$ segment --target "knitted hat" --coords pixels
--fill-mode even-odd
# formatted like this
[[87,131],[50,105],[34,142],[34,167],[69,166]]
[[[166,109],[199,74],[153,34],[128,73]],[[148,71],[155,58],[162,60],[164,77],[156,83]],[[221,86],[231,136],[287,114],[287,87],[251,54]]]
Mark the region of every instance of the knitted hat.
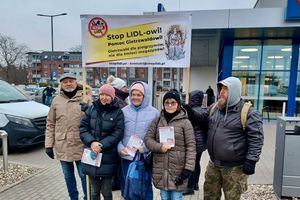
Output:
[[136,90],[137,90],[143,94],[144,95],[145,94],[145,90],[143,85],[140,83],[135,83],[135,84],[131,86],[131,91]]
[[165,103],[166,99],[175,99],[178,104],[180,105],[181,103],[180,96],[178,92],[174,91],[170,91],[166,93],[163,98],[163,103]]
[[107,79],[107,83],[118,89],[123,89],[121,88],[126,87],[126,82],[123,80],[119,78],[117,78],[111,75],[111,77],[110,75]]
[[115,90],[112,86],[108,84],[104,84],[104,85],[100,87],[99,92],[99,94],[106,94],[112,97],[113,100],[115,97]]

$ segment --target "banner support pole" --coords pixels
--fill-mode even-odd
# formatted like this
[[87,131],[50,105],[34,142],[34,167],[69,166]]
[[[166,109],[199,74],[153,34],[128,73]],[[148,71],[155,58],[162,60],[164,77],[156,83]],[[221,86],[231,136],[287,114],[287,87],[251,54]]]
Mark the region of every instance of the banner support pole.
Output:
[[89,102],[86,102],[88,98],[86,92],[87,89],[86,84],[87,84],[86,81],[87,74],[86,67],[87,66],[83,65],[82,70],[82,82],[83,86],[82,84],[83,88],[83,102],[87,103]]
[[189,97],[190,83],[190,67],[189,65],[186,69],[186,74],[187,78],[186,76],[185,92],[186,93],[185,98],[185,103],[188,104],[189,102]]

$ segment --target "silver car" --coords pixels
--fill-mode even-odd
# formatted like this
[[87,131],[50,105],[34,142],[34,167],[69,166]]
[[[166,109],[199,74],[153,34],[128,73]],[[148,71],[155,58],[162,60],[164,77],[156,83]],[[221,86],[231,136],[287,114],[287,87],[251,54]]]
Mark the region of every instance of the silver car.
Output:
[[[34,144],[43,143],[45,136],[46,118],[49,111],[49,107],[36,102],[31,100],[21,92],[11,85],[4,81],[0,80],[0,129],[6,131],[8,134],[8,142],[9,148],[16,148],[29,146]],[[2,150],[2,144],[0,144],[0,153]]]

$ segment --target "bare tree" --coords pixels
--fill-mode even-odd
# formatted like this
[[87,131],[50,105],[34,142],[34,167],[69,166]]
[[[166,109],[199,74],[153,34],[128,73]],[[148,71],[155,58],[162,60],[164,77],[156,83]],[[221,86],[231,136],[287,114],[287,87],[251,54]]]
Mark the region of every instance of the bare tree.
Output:
[[5,68],[6,74],[6,79],[9,83],[11,81],[9,75],[9,71],[12,66],[16,66],[16,67],[27,64],[26,59],[26,52],[28,51],[28,47],[25,45],[17,44],[16,40],[8,36],[2,35],[0,33],[0,62],[1,66]]
[[70,48],[71,53],[72,52],[81,52],[82,50],[82,46],[80,45],[76,45]]

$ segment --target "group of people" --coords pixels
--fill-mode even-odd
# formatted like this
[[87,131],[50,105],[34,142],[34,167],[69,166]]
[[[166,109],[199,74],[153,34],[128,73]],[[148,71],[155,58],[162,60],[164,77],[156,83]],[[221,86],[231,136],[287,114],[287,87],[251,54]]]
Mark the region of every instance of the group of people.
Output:
[[[110,77],[106,84],[102,85],[99,90],[99,99],[91,103],[87,99],[82,103],[84,94],[81,87],[73,74],[63,74],[60,79],[61,91],[59,95],[53,99],[47,119],[45,148],[48,156],[53,159],[55,154],[61,164],[70,199],[78,199],[79,194],[76,185],[74,170],[75,163],[80,177],[84,194],[84,199],[87,199],[86,176],[88,174],[91,185],[91,200],[100,199],[101,193],[105,200],[113,199],[112,186],[115,180],[120,179],[122,197],[129,199],[125,194],[125,182],[129,166],[134,160],[134,154],[138,153],[145,156],[152,151],[152,180],[148,180],[160,191],[161,199],[182,199],[183,194],[192,194],[199,189],[200,163],[202,152],[208,149],[210,159],[205,173],[204,194],[204,200],[221,199],[222,188],[226,199],[240,199],[241,194],[247,189],[247,177],[255,172],[255,165],[261,153],[263,142],[262,120],[258,112],[251,107],[247,114],[247,121],[245,130],[240,118],[241,110],[245,102],[241,97],[241,82],[236,77],[230,77],[218,83],[219,100],[208,109],[201,107],[204,92],[197,90],[190,93],[189,103],[183,105],[179,93],[173,90],[166,93],[163,98],[162,112],[150,105],[150,89],[146,83],[139,81],[133,83],[128,91],[124,80],[114,77]],[[100,153],[102,157],[100,167],[82,163],[81,159],[84,147],[90,149],[96,157]],[[142,142],[139,147],[133,148],[128,144],[134,140]],[[153,199],[153,192],[151,187],[144,199]],[[165,142],[163,139],[167,134],[171,142]]]

